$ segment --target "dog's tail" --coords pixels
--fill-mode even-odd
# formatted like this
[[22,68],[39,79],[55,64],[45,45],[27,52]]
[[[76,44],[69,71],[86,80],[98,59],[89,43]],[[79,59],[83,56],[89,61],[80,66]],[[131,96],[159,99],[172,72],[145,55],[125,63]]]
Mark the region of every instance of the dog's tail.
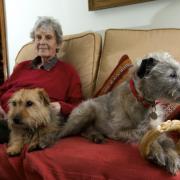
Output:
[[93,123],[94,120],[96,115],[97,110],[96,109],[96,102],[92,100],[87,100],[89,101],[85,101],[82,103],[76,108],[72,111],[67,121],[61,131],[58,135],[58,138],[60,138],[71,135],[75,135],[78,134],[92,123]]

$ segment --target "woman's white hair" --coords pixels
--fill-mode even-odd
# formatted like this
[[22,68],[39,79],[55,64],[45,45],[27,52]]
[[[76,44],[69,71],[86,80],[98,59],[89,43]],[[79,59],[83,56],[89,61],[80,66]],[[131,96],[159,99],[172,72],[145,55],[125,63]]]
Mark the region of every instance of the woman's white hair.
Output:
[[51,17],[41,16],[42,17],[38,17],[38,19],[35,23],[33,28],[30,34],[30,36],[34,41],[35,37],[35,31],[41,27],[43,27],[47,28],[51,27],[55,33],[56,39],[57,44],[60,45],[62,42],[62,37],[63,35],[61,26],[57,20]]

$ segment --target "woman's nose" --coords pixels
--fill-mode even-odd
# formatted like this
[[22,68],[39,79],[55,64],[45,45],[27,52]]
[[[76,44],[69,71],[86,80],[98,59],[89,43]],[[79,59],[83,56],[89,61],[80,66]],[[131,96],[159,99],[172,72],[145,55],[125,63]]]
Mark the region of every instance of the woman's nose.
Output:
[[46,43],[46,39],[45,38],[41,38],[40,42],[41,44],[45,44]]

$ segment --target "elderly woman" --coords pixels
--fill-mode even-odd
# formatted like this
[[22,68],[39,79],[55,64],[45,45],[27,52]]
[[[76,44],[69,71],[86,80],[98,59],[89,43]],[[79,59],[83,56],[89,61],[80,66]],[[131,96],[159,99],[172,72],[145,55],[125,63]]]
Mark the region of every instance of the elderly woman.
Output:
[[12,74],[8,80],[0,87],[0,101],[1,109],[0,107],[1,116],[5,116],[8,110],[8,101],[12,94],[16,91],[22,88],[32,88],[39,87],[45,89],[49,96],[51,101],[51,105],[54,107],[57,112],[66,117],[72,110],[76,106],[80,103],[82,99],[81,86],[80,79],[77,73],[73,67],[61,61],[56,55],[62,42],[62,30],[60,25],[55,19],[47,17],[40,17],[35,24],[33,29],[31,33],[31,36],[34,42],[35,48],[37,52],[37,57],[32,60],[28,60],[24,61],[16,66]]

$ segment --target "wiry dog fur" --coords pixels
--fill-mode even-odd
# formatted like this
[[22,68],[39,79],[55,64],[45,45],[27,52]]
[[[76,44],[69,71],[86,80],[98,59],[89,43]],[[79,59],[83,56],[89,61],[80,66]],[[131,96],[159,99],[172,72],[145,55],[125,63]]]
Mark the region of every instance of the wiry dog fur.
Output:
[[[69,117],[68,121],[58,136],[62,137],[79,133],[92,140],[97,143],[102,142],[105,137],[126,142],[138,142],[149,128],[153,126],[161,123],[163,119],[163,114],[161,110],[155,113],[160,116],[155,120],[150,119],[151,110],[151,106],[148,108],[143,106],[142,102],[139,102],[132,92],[129,84],[129,80],[127,80],[117,88],[105,95],[82,102],[76,109],[74,109]],[[134,68],[131,78],[134,82],[135,89],[141,97],[143,97],[145,102],[154,105],[155,100],[162,99],[171,102],[180,102],[180,64],[174,60],[172,56],[167,53],[152,53],[142,59],[141,63]],[[173,174],[176,174],[180,167],[180,160],[178,155],[175,150],[175,146],[173,140],[164,134],[156,141],[152,145],[148,159],[157,164],[164,167]]]
[[44,90],[39,88],[33,89],[22,89],[13,94],[12,98],[9,101],[8,124],[10,131],[10,137],[8,145],[7,152],[10,155],[16,155],[20,153],[24,145],[25,144],[29,144],[28,150],[31,151],[37,149],[41,149],[51,145],[54,143],[56,138],[52,137],[54,135],[59,132],[61,128],[60,123],[61,121],[59,116],[54,111],[50,106],[50,102],[49,98],[47,94]]

